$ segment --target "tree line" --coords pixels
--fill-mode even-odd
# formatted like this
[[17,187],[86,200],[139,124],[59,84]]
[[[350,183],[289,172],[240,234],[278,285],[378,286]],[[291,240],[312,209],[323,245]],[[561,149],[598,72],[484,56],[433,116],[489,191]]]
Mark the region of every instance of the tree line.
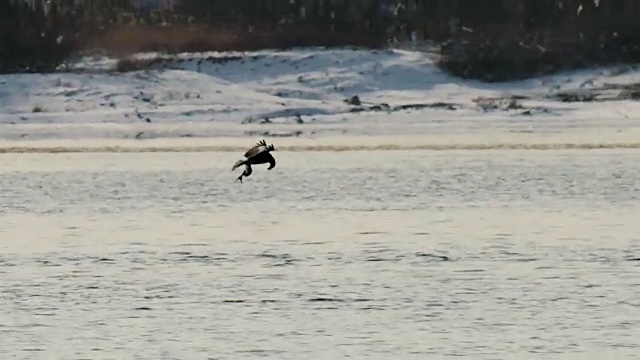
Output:
[[[234,38],[250,39],[253,47],[260,47],[261,40],[266,46],[273,45],[271,38],[287,36],[287,40],[277,44],[310,45],[344,45],[347,40],[356,45],[386,44],[390,41],[433,40],[443,43],[443,53],[458,60],[479,53],[501,52],[517,42],[547,50],[573,48],[592,52],[613,47],[635,49],[640,42],[640,0],[162,0],[145,2],[126,0],[11,0],[0,3],[0,72],[50,71],[71,54],[101,45],[100,40],[111,36],[110,44],[122,43],[134,33],[145,31],[138,41],[148,38],[149,30],[158,31],[153,44],[154,50],[162,50],[162,38],[194,37],[196,27],[200,42],[221,29],[234,32]],[[217,44],[206,40],[198,49]],[[182,43],[193,45],[195,40],[183,39]],[[311,31],[314,36],[304,36]]]

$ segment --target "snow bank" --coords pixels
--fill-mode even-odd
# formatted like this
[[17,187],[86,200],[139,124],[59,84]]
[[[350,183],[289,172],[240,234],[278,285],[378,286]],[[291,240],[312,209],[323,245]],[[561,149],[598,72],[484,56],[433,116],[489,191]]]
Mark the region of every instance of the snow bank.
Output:
[[[0,75],[0,145],[4,150],[35,147],[38,140],[70,146],[69,140],[91,142],[102,138],[103,149],[111,149],[109,142],[125,147],[153,140],[168,145],[167,140],[182,144],[175,148],[208,148],[227,141],[238,143],[239,137],[246,138],[238,147],[243,148],[262,136],[274,142],[292,141],[304,144],[312,139],[349,146],[357,138],[379,139],[384,146],[429,148],[453,141],[472,144],[543,144],[552,139],[559,144],[581,144],[594,147],[613,146],[630,147],[640,128],[636,115],[640,109],[640,84],[640,71],[633,67],[597,68],[522,81],[494,84],[466,81],[447,75],[435,67],[431,56],[426,52],[399,50],[349,50],[300,49],[288,51],[264,51],[248,53],[219,53],[183,54],[169,58],[149,70],[126,73],[109,72],[116,60],[104,59],[76,64],[71,71],[52,74]],[[140,58],[159,56],[144,53]]]

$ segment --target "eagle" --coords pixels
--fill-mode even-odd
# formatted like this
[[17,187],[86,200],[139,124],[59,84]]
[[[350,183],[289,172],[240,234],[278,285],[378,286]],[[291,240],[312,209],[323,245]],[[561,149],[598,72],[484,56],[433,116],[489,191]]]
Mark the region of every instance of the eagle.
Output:
[[270,153],[271,151],[275,151],[273,144],[267,145],[265,140],[261,140],[251,148],[246,151],[244,157],[246,158],[236,161],[231,170],[233,171],[244,164],[245,168],[243,172],[236,180],[242,182],[242,177],[249,177],[252,172],[252,165],[269,163],[267,170],[273,169],[276,165],[276,160]]

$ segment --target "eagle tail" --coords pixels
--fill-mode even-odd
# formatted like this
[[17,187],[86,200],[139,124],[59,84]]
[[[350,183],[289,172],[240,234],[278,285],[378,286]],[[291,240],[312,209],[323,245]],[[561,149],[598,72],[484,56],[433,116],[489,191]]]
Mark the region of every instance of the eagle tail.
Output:
[[240,166],[244,165],[245,164],[245,160],[239,160],[237,161],[236,161],[231,170],[233,171],[234,170]]

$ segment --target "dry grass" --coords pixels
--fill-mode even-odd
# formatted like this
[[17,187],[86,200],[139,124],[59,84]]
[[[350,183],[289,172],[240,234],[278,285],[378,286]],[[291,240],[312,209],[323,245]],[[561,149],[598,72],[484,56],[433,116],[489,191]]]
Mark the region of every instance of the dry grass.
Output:
[[284,49],[303,46],[314,46],[333,47],[348,46],[379,47],[384,44],[384,38],[363,32],[341,33],[320,29],[307,25],[291,25],[286,28],[277,29],[271,28],[255,29],[251,32],[234,30],[226,27],[216,27],[208,25],[182,25],[178,24],[166,26],[124,26],[111,28],[101,33],[87,38],[82,46],[83,50],[99,49],[113,56],[124,56],[142,52],[164,52],[169,54],[187,52],[220,51],[247,51],[263,49]]
[[121,73],[145,70],[149,69],[162,61],[160,58],[145,58],[141,59],[137,58],[123,58],[118,61],[113,71]]
[[148,69],[163,61],[159,58],[133,58],[129,55],[144,52],[156,52],[169,54],[212,51],[250,51],[264,49],[285,49],[306,46],[335,47],[355,46],[371,48],[376,48],[384,45],[383,37],[363,32],[341,33],[321,29],[308,25],[291,25],[286,28],[275,28],[255,29],[251,32],[234,30],[227,27],[215,27],[208,25],[178,25],[167,26],[125,26],[115,27],[93,36],[87,37],[80,47],[80,51],[95,50],[99,49],[102,53],[121,58],[113,71],[126,72]]

